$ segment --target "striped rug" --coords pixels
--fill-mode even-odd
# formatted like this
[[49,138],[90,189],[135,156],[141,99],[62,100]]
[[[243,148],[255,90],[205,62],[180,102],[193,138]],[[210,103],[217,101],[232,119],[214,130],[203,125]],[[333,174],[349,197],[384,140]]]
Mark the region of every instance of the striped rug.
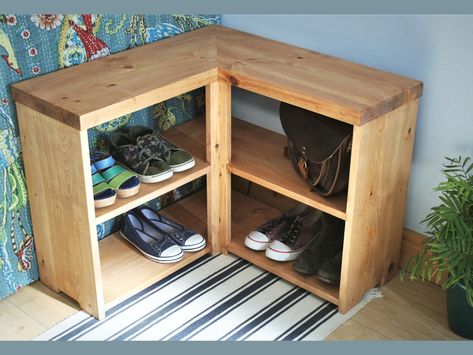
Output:
[[34,340],[212,340],[322,340],[354,314],[370,300],[368,296],[353,310],[343,315],[337,312],[337,307],[239,258],[229,255],[205,256],[107,311],[105,319],[99,321],[82,311],[75,314],[39,336]]

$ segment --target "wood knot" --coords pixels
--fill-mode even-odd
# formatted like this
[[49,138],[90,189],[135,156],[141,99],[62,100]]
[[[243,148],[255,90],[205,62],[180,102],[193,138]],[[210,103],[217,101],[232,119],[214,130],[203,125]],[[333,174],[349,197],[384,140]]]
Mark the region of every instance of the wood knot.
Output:
[[106,85],[109,87],[113,87],[117,85],[118,84],[113,83]]
[[231,85],[236,86],[240,85],[239,84],[239,83],[238,79],[233,76],[231,76],[228,78],[231,84]]
[[303,59],[303,57],[302,56],[298,56],[295,58],[299,59]]
[[126,65],[122,68],[127,69],[133,69],[134,68],[133,65],[127,64],[129,65]]
[[410,127],[408,130],[408,134],[411,134],[412,129]]

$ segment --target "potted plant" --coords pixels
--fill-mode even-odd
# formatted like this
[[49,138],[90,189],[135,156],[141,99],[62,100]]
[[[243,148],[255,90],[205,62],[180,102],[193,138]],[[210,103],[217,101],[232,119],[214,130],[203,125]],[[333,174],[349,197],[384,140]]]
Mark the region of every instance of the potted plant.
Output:
[[401,279],[407,275],[413,280],[417,279],[441,282],[444,289],[447,289],[447,307],[449,326],[455,333],[466,338],[473,339],[473,163],[469,157],[465,158],[459,157],[457,158],[446,158],[442,171],[445,178],[434,190],[440,192],[440,204],[432,208],[431,211],[421,223],[426,223],[428,228],[428,237],[421,253],[410,259],[401,272]]

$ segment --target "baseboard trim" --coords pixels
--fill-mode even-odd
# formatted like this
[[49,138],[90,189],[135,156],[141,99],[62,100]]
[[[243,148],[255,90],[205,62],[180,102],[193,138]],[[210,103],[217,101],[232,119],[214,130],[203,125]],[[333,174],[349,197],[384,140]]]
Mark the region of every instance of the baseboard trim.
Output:
[[399,264],[400,268],[407,264],[409,258],[416,255],[421,252],[426,239],[426,235],[419,233],[409,229],[405,228],[403,231],[402,241],[401,248]]
[[[426,240],[427,236],[409,229],[405,228],[403,232],[400,255],[399,266],[401,268],[406,265],[410,257],[414,256],[420,253],[423,249],[424,244]],[[431,282],[435,284],[442,285],[445,281],[448,276],[446,272],[437,283],[435,277]]]

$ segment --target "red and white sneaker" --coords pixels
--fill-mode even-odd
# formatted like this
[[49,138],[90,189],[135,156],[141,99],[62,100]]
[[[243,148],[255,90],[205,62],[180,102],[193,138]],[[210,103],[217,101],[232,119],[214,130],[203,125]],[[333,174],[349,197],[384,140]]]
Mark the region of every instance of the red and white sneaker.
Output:
[[261,251],[265,250],[271,243],[285,232],[286,232],[298,215],[302,213],[307,209],[306,205],[300,204],[282,215],[265,223],[253,231],[251,231],[245,239],[245,245],[252,250]]
[[320,219],[322,212],[312,209],[308,214],[297,216],[291,225],[285,233],[270,243],[266,249],[265,255],[269,258],[276,261],[291,261],[297,258],[297,256],[313,242],[318,238],[322,231],[322,225]]

